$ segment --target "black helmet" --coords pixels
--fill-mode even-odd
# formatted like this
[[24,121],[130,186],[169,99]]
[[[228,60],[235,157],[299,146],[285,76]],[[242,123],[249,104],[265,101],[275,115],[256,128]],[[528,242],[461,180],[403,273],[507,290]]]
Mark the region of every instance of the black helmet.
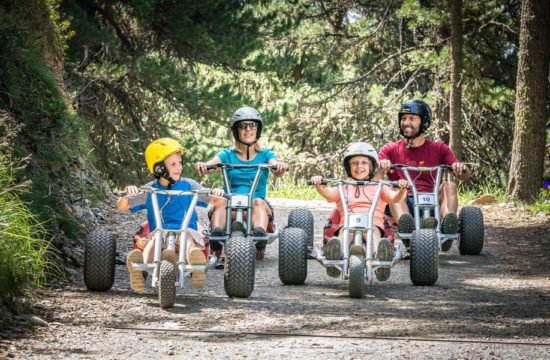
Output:
[[401,128],[401,119],[403,114],[412,114],[420,116],[421,120],[421,123],[418,136],[419,135],[425,132],[429,128],[431,121],[431,111],[429,106],[425,101],[415,99],[407,101],[401,105],[400,110],[398,114],[398,123],[400,130],[401,135],[404,136],[403,132]]
[[258,123],[258,126],[256,134],[256,141],[261,137],[262,128],[263,126],[263,122],[260,114],[255,108],[247,106],[243,106],[235,111],[232,116],[230,122],[230,126],[232,130],[233,135],[236,140],[239,141],[238,132],[236,126],[238,122],[246,120],[250,120]]

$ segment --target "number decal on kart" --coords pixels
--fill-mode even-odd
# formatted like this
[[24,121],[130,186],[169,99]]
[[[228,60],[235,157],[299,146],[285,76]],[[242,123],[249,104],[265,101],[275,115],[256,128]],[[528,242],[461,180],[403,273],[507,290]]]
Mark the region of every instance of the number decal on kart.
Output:
[[434,194],[422,194],[420,195],[419,196],[419,204],[422,205],[435,205],[435,198]]

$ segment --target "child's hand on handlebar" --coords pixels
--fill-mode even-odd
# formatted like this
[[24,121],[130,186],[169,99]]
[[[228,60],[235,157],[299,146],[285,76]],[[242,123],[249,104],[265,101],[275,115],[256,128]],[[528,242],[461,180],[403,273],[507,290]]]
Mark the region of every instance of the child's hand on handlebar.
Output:
[[124,192],[127,196],[131,196],[136,195],[140,193],[141,193],[141,191],[138,187],[133,185],[130,185],[125,187]]
[[323,177],[321,176],[313,176],[310,180],[313,185],[321,185],[322,180],[323,182]]
[[223,197],[224,193],[224,190],[220,188],[216,188],[212,189],[212,195],[220,197]]

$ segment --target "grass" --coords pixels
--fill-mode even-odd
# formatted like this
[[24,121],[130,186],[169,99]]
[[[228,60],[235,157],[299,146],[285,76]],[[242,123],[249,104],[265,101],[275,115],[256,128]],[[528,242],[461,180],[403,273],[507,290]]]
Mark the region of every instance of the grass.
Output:
[[504,188],[494,184],[485,184],[474,190],[466,189],[463,186],[459,187],[459,203],[463,205],[467,204],[469,201],[474,200],[485,194],[490,194],[496,197],[496,203],[512,203],[516,206],[523,207],[535,214],[542,212],[550,215],[550,191],[546,190],[541,191],[538,197],[531,203],[525,203],[520,201],[508,199]]
[[496,201],[499,203],[503,202],[507,202],[506,195],[504,189],[495,184],[487,183],[475,189],[468,189],[461,184],[459,187],[459,204],[466,205],[469,201],[474,200],[486,194],[490,194],[496,197]]
[[10,304],[14,298],[21,295],[28,289],[45,286],[50,276],[61,274],[59,263],[51,251],[51,244],[46,238],[46,232],[43,226],[29,210],[26,205],[18,196],[28,189],[28,184],[15,184],[13,172],[16,167],[0,154],[0,189],[4,189],[0,193],[0,254],[2,254],[2,261],[0,261],[0,303]]
[[276,178],[270,177],[268,189],[268,198],[281,198],[305,200],[324,200],[324,198],[317,192],[313,186],[306,185],[305,180],[300,180],[296,183],[289,177]]

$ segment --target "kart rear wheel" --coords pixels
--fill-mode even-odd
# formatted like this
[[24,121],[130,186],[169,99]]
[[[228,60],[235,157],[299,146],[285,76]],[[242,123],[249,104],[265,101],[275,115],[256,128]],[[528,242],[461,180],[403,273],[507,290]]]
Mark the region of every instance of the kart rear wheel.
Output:
[[250,296],[254,289],[255,275],[255,257],[256,249],[253,241],[248,238],[238,235],[233,235],[228,241],[225,249],[226,257],[224,271],[224,288],[227,295],[231,297],[237,297],[246,298]]
[[358,255],[351,255],[349,263],[349,294],[351,298],[363,298],[365,294],[365,260],[364,256]]
[[300,228],[304,230],[306,234],[307,246],[311,249],[313,248],[314,234],[314,217],[311,211],[306,209],[294,209],[289,212],[288,218],[288,228]]
[[115,272],[116,242],[115,237],[111,234],[101,230],[93,230],[88,236],[85,243],[84,260],[84,281],[88,290],[101,292],[108,291],[112,286],[114,282]]
[[175,281],[176,283],[175,267],[173,263],[166,260],[162,260],[160,267],[160,271],[158,291],[159,303],[161,308],[170,308],[174,306],[176,296],[176,292]]
[[308,237],[305,231],[300,228],[293,228],[289,227],[282,230],[279,237],[279,277],[282,283],[286,285],[301,285],[305,282],[307,275],[307,253]]
[[484,241],[484,225],[483,212],[477,207],[471,206],[467,206],[462,208],[459,214],[459,232],[460,238],[458,247],[461,255],[479,255],[483,249]]
[[432,229],[420,229],[413,232],[410,241],[410,278],[414,285],[421,286],[431,286],[435,284],[438,278],[439,252],[439,245],[436,231]]

